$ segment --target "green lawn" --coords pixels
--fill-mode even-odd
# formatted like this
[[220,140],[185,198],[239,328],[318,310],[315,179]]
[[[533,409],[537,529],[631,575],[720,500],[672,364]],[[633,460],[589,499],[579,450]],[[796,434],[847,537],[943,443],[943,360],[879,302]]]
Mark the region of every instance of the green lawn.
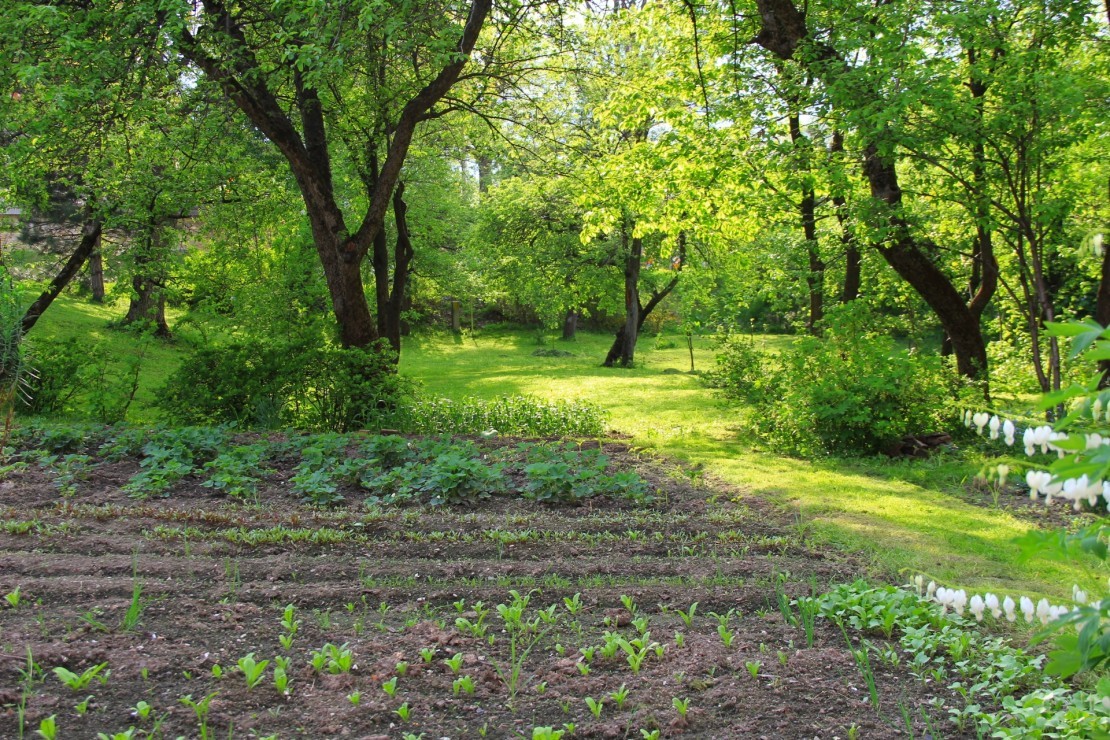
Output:
[[[795,509],[801,526],[815,545],[832,544],[869,555],[879,576],[907,579],[918,572],[952,586],[1067,597],[1073,582],[1092,588],[1107,574],[1064,563],[1038,561],[1019,565],[1012,540],[1030,527],[1001,510],[968,504],[956,494],[963,480],[974,474],[979,462],[956,456],[927,461],[890,461],[883,458],[853,461],[829,459],[810,461],[787,458],[758,449],[739,426],[740,414],[689,373],[690,359],[681,335],[644,336],[637,350],[638,367],[628,370],[599,366],[612,339],[609,335],[581,334],[579,340],[545,345],[573,353],[567,357],[537,357],[532,354],[540,346],[531,332],[479,331],[475,336],[421,335],[407,340],[402,353],[401,373],[420,381],[426,393],[455,398],[466,396],[489,398],[504,394],[531,394],[548,399],[586,399],[609,409],[613,429],[631,434],[636,445],[702,465],[706,473]],[[122,307],[96,306],[64,296],[50,309],[34,332],[40,336],[79,336],[99,340],[98,350],[119,358],[136,349],[133,335],[105,328],[108,321],[120,315]],[[149,350],[131,421],[150,421],[157,417],[151,405],[156,389],[181,359],[182,346],[169,343]],[[714,352],[709,338],[695,339],[695,368],[712,369]],[[773,349],[791,341],[783,337],[755,337]]]

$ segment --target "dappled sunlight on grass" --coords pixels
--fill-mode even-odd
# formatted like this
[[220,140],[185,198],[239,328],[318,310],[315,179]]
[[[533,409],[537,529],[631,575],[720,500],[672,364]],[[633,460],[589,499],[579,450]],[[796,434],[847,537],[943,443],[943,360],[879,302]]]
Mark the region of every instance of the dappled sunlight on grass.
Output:
[[[738,428],[739,410],[724,403],[694,375],[687,374],[690,359],[680,336],[675,348],[651,349],[654,338],[643,338],[637,352],[643,364],[630,370],[599,367],[611,340],[609,335],[580,334],[578,342],[553,344],[574,356],[554,358],[531,356],[538,347],[533,336],[522,334],[481,337],[456,344],[449,339],[424,338],[403,353],[402,371],[423,380],[428,391],[454,397],[471,395],[488,398],[507,393],[525,393],[542,397],[591,400],[610,410],[612,428],[634,435],[636,443],[703,466],[710,475],[796,509],[802,521],[811,524],[818,540],[868,554],[880,571],[893,578],[907,578],[919,572],[946,584],[1008,592],[1067,596],[1072,583],[1091,584],[1092,575],[1079,565],[1040,561],[1019,564],[1015,540],[1031,527],[1003,510],[973,505],[954,495],[963,482],[975,474],[980,462],[972,456],[910,461],[884,459],[804,461],[759,451]],[[712,341],[696,339],[695,366],[702,371],[714,368]],[[780,347],[792,340],[787,337],[753,338],[764,346]]]

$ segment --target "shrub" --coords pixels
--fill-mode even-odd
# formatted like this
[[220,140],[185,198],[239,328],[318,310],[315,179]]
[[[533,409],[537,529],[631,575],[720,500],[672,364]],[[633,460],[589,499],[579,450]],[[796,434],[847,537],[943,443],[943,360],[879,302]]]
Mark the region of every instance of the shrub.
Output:
[[925,356],[897,348],[890,339],[875,328],[874,318],[863,304],[842,306],[829,312],[824,337],[803,337],[776,358],[745,346],[738,342],[730,343],[720,359],[722,369],[718,374],[725,394],[749,400],[755,406],[750,423],[756,433],[776,450],[797,454],[868,454],[878,452],[895,439],[907,434],[937,431],[953,416],[954,376],[939,357]]
[[72,338],[61,340],[34,340],[28,342],[35,371],[31,377],[20,410],[29,414],[71,415],[111,424],[124,420],[138,387],[138,379],[148,344],[151,340],[148,336],[139,343],[139,352],[126,357],[121,364],[102,350],[102,344]]
[[233,422],[248,426],[271,428],[282,426],[310,429],[346,431],[373,426],[394,415],[402,398],[409,392],[409,385],[395,374],[390,354],[381,348],[345,349],[320,341],[299,339],[283,342],[251,340],[200,349],[193,353],[164,385],[157,403],[173,421],[192,424]]

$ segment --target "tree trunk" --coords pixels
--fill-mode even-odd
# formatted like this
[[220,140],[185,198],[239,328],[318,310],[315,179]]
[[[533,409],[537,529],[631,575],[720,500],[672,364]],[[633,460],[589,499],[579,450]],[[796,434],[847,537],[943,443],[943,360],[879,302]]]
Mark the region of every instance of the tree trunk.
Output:
[[[856,245],[854,235],[848,221],[848,212],[846,199],[841,193],[834,192],[831,198],[835,211],[836,218],[841,230],[840,242],[844,252],[845,264],[845,271],[841,299],[841,303],[847,303],[858,298],[861,286],[861,255]],[[834,131],[829,149],[830,153],[843,153],[843,136],[840,131]]]
[[[898,181],[893,154],[881,154],[878,144],[889,134],[885,126],[863,134],[867,140],[864,150],[864,174],[870,186],[872,199],[885,204],[888,238],[876,247],[889,265],[917,291],[933,311],[952,340],[959,373],[971,379],[986,379],[987,356],[978,316],[974,315],[957,289],[921,248],[902,212],[902,193]],[[791,59],[800,44],[809,37],[805,14],[799,11],[792,0],[757,0],[762,28],[753,41],[782,59]],[[831,86],[849,69],[833,48],[815,40],[802,63]],[[865,105],[880,94],[877,90],[862,90],[857,105]]]
[[566,341],[573,341],[576,337],[576,331],[577,327],[578,313],[575,309],[571,308],[566,310],[562,331],[562,339]]
[[902,195],[893,162],[879,155],[876,145],[869,145],[865,153],[865,174],[870,185],[872,197],[887,204],[891,210],[886,219],[892,230],[887,242],[878,247],[878,251],[903,279],[908,282],[930,307],[951,339],[959,373],[971,379],[986,378],[987,355],[978,317],[973,315],[963,298],[948,278],[921,249],[900,212]]
[[[1103,245],[1101,270],[1096,302],[1095,320],[1104,327],[1110,326],[1110,245]],[[1110,387],[1110,360],[1101,360],[1099,364],[1099,369],[1102,373],[1099,385],[1100,390]]]
[[132,279],[132,294],[130,300],[128,312],[122,322],[125,325],[136,325],[153,327],[155,336],[163,338],[169,337],[170,333],[165,315],[165,299],[163,285],[160,280],[136,274]]
[[[635,312],[637,319],[630,333],[628,329],[629,325],[627,314],[625,323],[621,326],[602,366],[611,367],[619,362],[623,367],[631,367],[634,356],[635,342],[646,319],[657,306],[671,293],[678,283],[679,275],[685,263],[686,253],[686,238],[684,233],[680,233],[678,239],[678,259],[674,276],[662,290],[654,292],[646,305],[640,305],[639,300],[638,282],[633,287],[636,301]],[[639,271],[639,262],[642,257],[642,241],[634,238],[633,242],[634,248],[630,255],[636,254],[636,263],[635,270],[638,281]],[[626,350],[628,361],[623,361]],[[626,281],[629,271],[626,266]],[[622,232],[622,239],[626,236],[626,232]]]
[[[798,207],[808,261],[808,269],[806,280],[809,296],[809,312],[806,324],[807,332],[812,335],[818,334],[818,324],[823,317],[823,289],[825,265],[820,258],[816,233],[816,198],[814,188],[807,184],[802,187],[801,199]],[[787,118],[792,143],[797,151],[808,144],[801,130],[799,114],[792,114]],[[803,150],[801,167],[808,169],[808,152]]]
[[102,253],[100,247],[103,239],[99,236],[93,250],[88,259],[88,282],[91,293],[92,301],[96,303],[103,303],[105,299],[105,289],[104,270]]
[[641,305],[639,299],[639,280],[642,258],[642,238],[632,238],[630,242],[626,223],[622,227],[621,240],[626,255],[624,271],[625,305],[625,320],[618,331],[613,345],[606,356],[603,366],[610,367],[617,365],[624,367],[632,367],[634,360],[635,347],[638,337],[639,329],[642,324],[641,315]]
[[25,336],[33,327],[39,318],[70,282],[99,244],[103,225],[99,221],[91,219],[84,224],[81,239],[73,253],[47,288],[28,308],[21,320],[21,331]]
[[[465,67],[492,6],[492,0],[471,0],[467,21],[448,60],[435,76],[405,102],[395,120],[385,121],[392,132],[381,169],[367,185],[369,204],[356,231],[349,232],[334,194],[324,111],[317,92],[290,60],[283,71],[293,79],[295,93],[291,100],[280,99],[269,84],[269,72],[260,57],[241,15],[222,2],[202,3],[195,20],[195,28],[185,27],[174,40],[178,49],[224,92],[286,159],[304,201],[316,249],[321,261],[342,343],[346,347],[367,347],[379,338],[378,324],[371,313],[361,276],[361,263],[376,244],[417,125],[426,118],[429,110],[450,90]],[[288,110],[300,117],[300,131],[293,123]]]

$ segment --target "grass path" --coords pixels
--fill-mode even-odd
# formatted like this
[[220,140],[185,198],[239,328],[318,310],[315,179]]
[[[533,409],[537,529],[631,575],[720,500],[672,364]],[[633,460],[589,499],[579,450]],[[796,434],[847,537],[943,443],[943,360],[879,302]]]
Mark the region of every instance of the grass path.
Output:
[[[967,460],[891,461],[885,459],[802,461],[762,452],[745,440],[737,425],[736,413],[689,373],[689,355],[680,341],[658,343],[649,336],[642,341],[637,355],[641,365],[631,371],[599,367],[610,338],[583,334],[577,342],[558,345],[573,356],[558,358],[532,356],[536,341],[524,333],[481,335],[474,339],[426,338],[412,340],[403,352],[402,373],[421,379],[427,391],[450,397],[474,396],[487,398],[506,393],[525,393],[547,398],[593,400],[611,411],[613,428],[632,434],[637,444],[698,464],[712,475],[796,509],[800,525],[817,541],[871,554],[878,573],[908,578],[919,572],[944,583],[999,592],[1069,596],[1072,582],[1092,586],[1106,576],[1078,565],[1041,560],[1017,563],[1018,549],[1011,541],[1030,530],[1030,525],[999,509],[970,504],[955,495],[963,480],[975,473],[976,463]],[[711,369],[714,353],[706,340],[695,349],[695,367]],[[767,338],[768,343],[782,343],[783,338]]]

